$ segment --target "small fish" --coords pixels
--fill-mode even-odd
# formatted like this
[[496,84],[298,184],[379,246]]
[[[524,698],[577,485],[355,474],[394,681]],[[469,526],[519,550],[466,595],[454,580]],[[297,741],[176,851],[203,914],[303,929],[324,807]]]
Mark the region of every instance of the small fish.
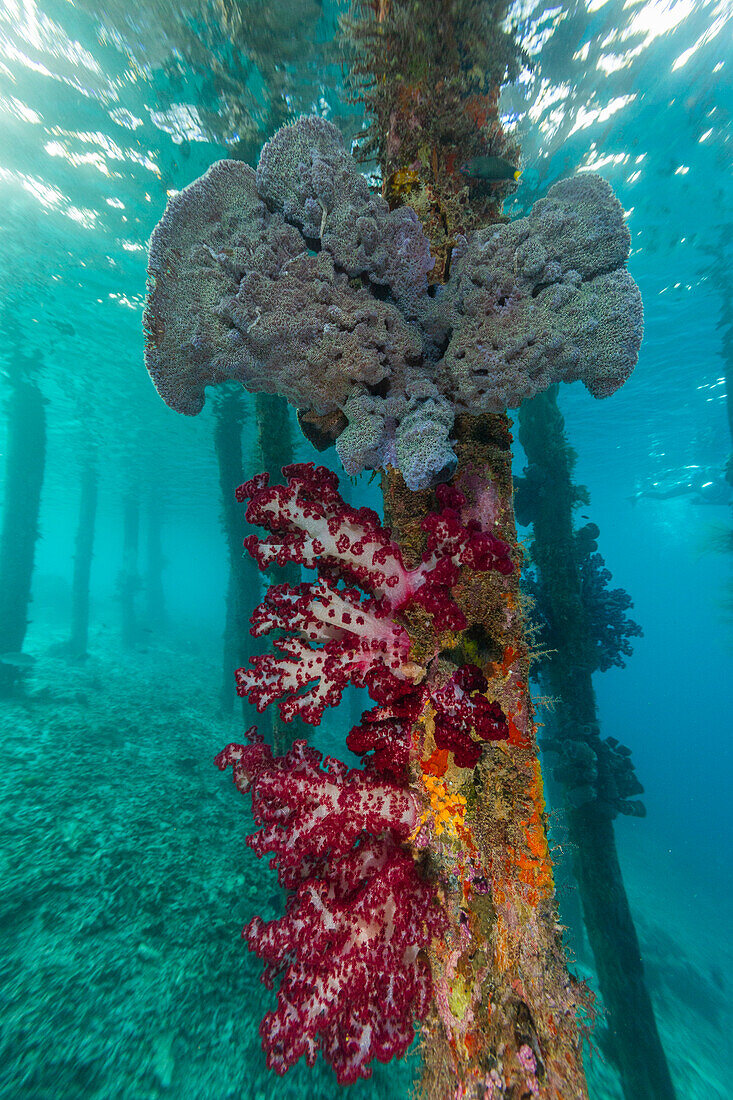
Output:
[[51,323],[58,329],[58,331],[64,335],[71,336],[76,335],[76,330],[73,325],[67,322],[54,320],[52,319]]
[[496,182],[510,180],[519,180],[522,170],[507,160],[497,156],[476,156],[461,165],[460,170],[463,175],[473,179],[478,179],[490,182]]
[[27,668],[35,663],[35,658],[28,654],[20,652],[9,652],[0,655],[0,663],[20,669]]

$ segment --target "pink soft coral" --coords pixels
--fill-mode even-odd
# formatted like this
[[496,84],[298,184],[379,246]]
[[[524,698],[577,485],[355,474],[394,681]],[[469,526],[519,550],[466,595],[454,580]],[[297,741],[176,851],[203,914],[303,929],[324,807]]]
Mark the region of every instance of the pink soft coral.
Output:
[[430,972],[423,950],[445,922],[432,885],[422,880],[410,855],[399,844],[417,822],[417,806],[409,791],[329,759],[298,740],[283,758],[276,758],[251,729],[250,745],[229,745],[215,760],[222,770],[231,764],[238,789],[251,793],[254,819],[262,828],[247,841],[260,855],[272,851],[282,884],[292,889],[283,918],[269,923],[255,917],[243,931],[250,947],[265,963],[263,980],[270,989],[276,976],[282,974],[276,1010],[265,1015],[260,1029],[269,1066],[282,1074],[302,1056],[312,1065],[320,1049],[342,1085],[370,1075],[372,1058],[384,1061],[403,1054],[414,1037],[414,1020],[424,1018],[431,998]]
[[[409,659],[409,637],[398,616],[409,607],[420,606],[431,613],[437,630],[464,628],[466,619],[449,594],[464,564],[476,570],[496,570],[505,574],[513,570],[507,545],[490,533],[482,531],[474,518],[464,524],[460,510],[465,498],[455,490],[441,485],[436,493],[441,508],[423,521],[429,540],[421,564],[409,570],[397,545],[371,509],[353,509],[340,498],[337,475],[311,463],[284,467],[287,485],[269,486],[267,474],[259,475],[236,490],[239,501],[249,500],[247,520],[271,530],[265,540],[249,535],[244,544],[261,568],[295,562],[318,570],[318,581],[293,587],[284,584],[270,589],[264,603],[254,612],[252,633],[259,635],[279,627],[291,633],[274,643],[284,656],[261,655],[250,660],[251,667],[237,670],[237,690],[262,709],[280,697],[282,718],[290,721],[297,713],[307,722],[318,724],[326,707],[337,705],[347,683],[367,687],[377,702],[384,703],[404,694],[405,686],[420,682],[425,670]],[[339,579],[351,587],[337,588]]]
[[275,644],[281,655],[258,656],[236,674],[239,694],[250,697],[260,711],[279,698],[282,716],[318,724],[326,707],[338,704],[345,685],[366,686],[378,706],[365,713],[346,741],[353,752],[369,756],[363,770],[354,770],[297,740],[284,757],[276,757],[252,728],[248,745],[229,745],[215,760],[222,770],[231,765],[238,789],[251,795],[257,831],[247,842],[259,855],[270,854],[282,885],[292,891],[283,918],[266,924],[256,916],[243,931],[250,947],[265,961],[265,984],[282,974],[276,1010],[265,1017],[260,1030],[269,1065],[281,1074],[302,1056],[311,1064],[320,1049],[344,1085],[370,1073],[370,1061],[403,1054],[414,1036],[414,1020],[424,1018],[431,997],[430,971],[423,951],[445,923],[434,885],[425,882],[405,843],[417,828],[421,814],[408,785],[410,730],[429,699],[435,710],[435,742],[449,744],[461,766],[473,766],[481,750],[477,740],[505,736],[501,708],[485,699],[486,682],[477,668],[458,669],[443,687],[430,686],[425,667],[412,662],[401,614],[417,605],[432,614],[436,632],[463,627],[466,621],[450,594],[463,566],[506,573],[513,569],[506,545],[463,514],[464,497],[446,486],[437,490],[439,510],[423,522],[428,544],[421,564],[408,570],[389,532],[370,509],[351,509],[339,496],[335,474],[311,464],[285,467],[288,484],[271,487],[263,474],[238,489],[238,500],[249,500],[247,520],[270,529],[264,541],[252,535],[244,543],[262,569],[294,561],[318,571],[315,583],[272,586],[252,617],[252,633],[286,632]]
[[[344,687],[350,682],[357,686],[367,686],[375,698],[399,691],[399,682],[412,681],[422,676],[422,670],[409,660],[409,638],[405,629],[388,618],[389,612],[370,599],[362,600],[356,589],[337,589],[333,583],[323,578],[314,583],[295,586],[280,585],[269,588],[264,603],[254,611],[252,633],[258,636],[278,627],[297,634],[277,639],[274,645],[284,656],[263,655],[250,659],[251,668],[236,670],[238,694],[248,696],[261,712],[269,703],[284,696],[280,708],[283,719],[288,722],[297,714],[306,722],[318,725],[326,706],[338,706]],[[297,693],[308,684],[313,685],[301,694]]]

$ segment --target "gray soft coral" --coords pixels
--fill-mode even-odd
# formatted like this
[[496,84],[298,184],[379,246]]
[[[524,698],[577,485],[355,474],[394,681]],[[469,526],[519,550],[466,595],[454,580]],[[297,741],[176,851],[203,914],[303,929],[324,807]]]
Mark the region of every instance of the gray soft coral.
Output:
[[336,445],[347,472],[396,465],[414,490],[448,477],[456,464],[450,441],[454,413],[495,411],[514,406],[554,382],[582,380],[594,396],[607,396],[626,380],[636,362],[643,328],[640,293],[624,266],[630,244],[621,206],[607,183],[590,172],[555,185],[524,220],[479,231],[456,247],[449,284],[431,297],[426,279],[433,262],[418,220],[409,207],[391,211],[369,188],[335,127],[313,115],[281,129],[263,149],[257,172],[238,162],[224,160],[171,200],[150,245],[146,363],[157,389],[171,407],[191,415],[201,411],[207,385],[235,378],[251,391],[279,392],[300,409],[322,415],[341,410],[349,421]]
[[172,409],[194,415],[203,408],[206,386],[235,378],[249,390],[281,393],[297,407],[323,414],[343,407],[355,389],[394,384],[403,389],[405,371],[422,358],[422,340],[419,331],[408,323],[395,304],[377,299],[366,286],[354,285],[326,251],[311,251],[299,230],[288,224],[280,213],[269,211],[257,192],[254,170],[237,161],[220,161],[201,178],[172,199],[153,236],[150,248],[148,296],[144,320],[147,335],[146,364],[158,391]]
[[335,126],[317,116],[304,116],[295,123],[282,127],[262,149],[257,170],[257,189],[271,209],[279,211],[313,243],[317,244],[331,255],[337,267],[350,277],[364,276],[375,285],[387,287],[405,313],[411,314],[427,290],[427,274],[435,264],[417,216],[411,208],[405,207],[392,211],[384,199],[372,193],[355,160],[345,150],[341,134]]
[[631,241],[621,208],[608,182],[590,172],[554,185],[546,198],[537,202],[528,216],[508,225],[484,229],[473,234],[455,260],[450,282],[433,309],[440,330],[451,335],[441,365],[441,390],[464,411],[497,411],[510,407],[560,381],[582,381],[596,398],[612,394],[629,376],[635,365],[643,331],[643,311],[638,288],[624,267]]

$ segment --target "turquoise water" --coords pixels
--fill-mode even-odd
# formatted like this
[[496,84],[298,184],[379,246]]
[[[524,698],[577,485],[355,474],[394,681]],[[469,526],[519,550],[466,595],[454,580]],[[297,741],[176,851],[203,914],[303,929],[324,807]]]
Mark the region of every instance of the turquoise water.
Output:
[[[274,917],[282,902],[272,876],[243,845],[249,822],[241,799],[211,765],[213,754],[241,731],[241,714],[220,707],[227,570],[211,402],[198,418],[178,417],[155,394],[141,360],[146,243],[167,199],[225,154],[254,160],[263,141],[298,112],[322,112],[352,137],[363,123],[357,106],[343,107],[333,5],[310,0],[232,5],[224,0],[136,5],[3,0],[0,20],[0,394],[10,394],[13,365],[23,358],[45,399],[47,446],[29,623],[19,693],[0,702],[3,816],[0,888],[0,1097],[27,1100],[336,1096],[340,1091],[328,1069],[296,1067],[282,1081],[267,1074],[256,1028],[271,1000],[238,933],[255,910]],[[557,180],[580,170],[599,171],[614,185],[632,233],[630,269],[645,298],[646,334],[638,367],[628,383],[608,401],[596,402],[579,387],[565,387],[559,399],[591,504],[582,511],[601,528],[600,549],[614,577],[634,598],[633,616],[645,628],[626,667],[595,676],[602,731],[630,746],[645,790],[646,819],[618,819],[615,831],[663,1043],[680,1098],[727,1098],[730,1051],[730,720],[731,606],[730,503],[707,492],[663,495],[677,483],[718,484],[732,447],[726,412],[726,378],[731,379],[731,5],[724,0],[561,0],[514,5],[533,70],[503,92],[502,111],[521,139],[525,172],[506,213],[518,217]],[[83,472],[91,467],[99,478],[87,660],[73,662],[63,648],[70,631],[72,572]],[[353,1087],[353,1095],[405,1096],[419,1061],[376,1067],[373,1080]],[[593,1100],[622,1096],[600,1032],[589,1072]],[[342,753],[343,728],[362,702],[350,699],[318,730],[318,746]],[[243,401],[243,467],[247,476],[260,468],[254,398]],[[124,502],[138,502],[138,561],[124,560]],[[378,506],[377,488],[364,476],[345,490],[352,501]],[[131,636],[123,640],[125,590],[135,610]],[[315,457],[292,420],[295,456]],[[576,968],[593,983],[592,958],[580,949]]]

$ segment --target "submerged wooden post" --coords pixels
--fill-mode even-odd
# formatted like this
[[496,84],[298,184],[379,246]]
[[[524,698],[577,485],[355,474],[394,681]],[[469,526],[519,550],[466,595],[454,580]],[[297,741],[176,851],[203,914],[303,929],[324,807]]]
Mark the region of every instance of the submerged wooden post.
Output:
[[[274,476],[279,478],[282,468],[294,462],[294,449],[291,416],[286,399],[278,394],[264,393],[256,393],[254,397],[257,432],[257,448],[259,452],[258,468],[269,472]],[[297,584],[300,579],[300,568],[292,563],[285,566],[272,565],[270,571],[275,583]]]
[[[28,610],[35,559],[35,548],[39,533],[38,525],[41,491],[45,469],[46,433],[45,401],[38,386],[28,375],[34,364],[20,356],[8,370],[10,389],[6,405],[7,416],[4,501],[0,541],[0,654],[16,654],[22,650],[28,623]],[[10,661],[0,664],[0,695],[10,693],[20,674],[20,665]]]
[[[435,1002],[423,1031],[423,1095],[430,1099],[538,1095],[549,1100],[578,1100],[586,1096],[578,1013],[583,997],[566,970],[557,915],[534,719],[528,686],[528,652],[519,602],[519,578],[522,556],[517,540],[512,496],[510,423],[506,415],[459,416],[456,427],[458,467],[451,483],[463,492],[475,514],[511,547],[516,571],[507,578],[496,573],[464,575],[453,595],[469,622],[466,631],[446,640],[442,657],[449,665],[478,664],[489,679],[488,698],[499,701],[509,721],[510,741],[486,745],[476,770],[458,768],[434,748],[428,704],[413,733],[411,768],[413,781],[423,785],[426,804],[438,797],[460,806],[431,852],[449,919],[448,931],[430,952]],[[479,181],[468,187],[459,167],[473,158],[497,155],[517,161],[518,152],[500,128],[497,107],[500,82],[518,66],[517,48],[500,26],[507,6],[463,0],[448,6],[433,0],[361,0],[344,26],[353,50],[352,72],[372,121],[365,152],[379,158],[385,196],[392,205],[410,204],[419,216],[437,262],[429,278],[435,283],[446,282],[457,235],[499,219],[506,186]],[[435,504],[432,491],[409,492],[398,472],[389,470],[382,479],[386,517],[409,565],[418,560],[423,548],[422,520]],[[418,619],[408,624],[413,658],[419,662],[429,624]],[[440,677],[440,657],[427,674]]]
[[[473,772],[446,763],[434,749],[428,708],[413,739],[412,779],[426,783],[426,801],[431,801],[434,775],[447,794],[466,797],[465,815],[453,821],[444,842],[433,853],[450,922],[447,934],[430,953],[436,1001],[423,1033],[423,1096],[440,1100],[456,1095],[479,1096],[479,1085],[507,1090],[537,1083],[538,1095],[550,1098],[586,1096],[577,1016],[583,997],[566,970],[557,915],[533,712],[527,684],[528,654],[519,607],[519,569],[507,579],[496,574],[465,576],[454,595],[469,622],[467,629],[446,654],[447,661],[478,663],[489,679],[488,698],[498,700],[509,721],[510,741],[485,745],[480,763]],[[454,482],[475,506],[490,497],[496,520],[492,529],[515,549],[515,563],[520,564],[512,505],[510,442],[505,416],[463,417],[458,422],[458,468]],[[385,478],[385,505],[390,524],[409,562],[421,553],[420,522],[429,508],[429,494],[411,494],[391,471]],[[419,623],[410,630],[416,656],[421,644]]]
[[123,502],[123,527],[122,564],[118,581],[118,590],[121,608],[121,633],[123,646],[132,649],[139,639],[136,602],[140,586],[138,567],[139,535],[139,499],[137,493],[131,490],[127,494]]
[[[282,713],[318,722],[349,684],[367,687],[376,703],[346,740],[356,754],[375,753],[357,771],[300,743],[278,758],[254,729],[215,758],[253,803],[256,851],[271,852],[283,886],[292,892],[280,921],[251,920],[244,937],[265,962],[265,982],[282,973],[277,1006],[260,1028],[269,1064],[279,1072],[321,1051],[345,1085],[370,1072],[369,1061],[404,1054],[413,1037],[413,1019],[425,1020],[423,1093],[433,1100],[584,1100],[587,1094],[581,1055],[583,992],[568,974],[562,950],[528,677],[529,656],[519,594],[522,554],[514,523],[510,424],[503,410],[554,377],[569,378],[571,361],[596,397],[613,391],[631,371],[641,336],[641,297],[622,266],[629,248],[620,205],[598,176],[565,182],[523,223],[497,232],[502,199],[518,174],[517,155],[497,119],[498,86],[520,61],[502,21],[508,5],[465,0],[356,0],[345,24],[359,93],[374,120],[364,154],[379,159],[385,195],[396,212],[373,198],[332,124],[312,115],[278,132],[262,151],[256,172],[225,160],[171,201],[151,241],[145,328],[147,366],[164,400],[184,413],[198,413],[212,381],[278,391],[302,409],[301,424],[316,446],[334,439],[345,470],[383,469],[384,506],[394,539],[371,510],[346,506],[333,473],[305,464],[286,470],[287,486],[270,486],[267,471],[239,488],[249,519],[271,533],[246,545],[269,579],[272,565],[296,562],[319,573],[316,583],[271,586],[252,620],[256,635],[283,630],[276,649],[238,671],[238,689],[261,709],[281,699]],[[574,319],[567,334],[551,335],[563,301]],[[533,217],[546,217],[551,246],[532,240]],[[586,323],[585,296],[599,305],[601,321]],[[580,290],[581,269],[604,283]],[[598,329],[608,339],[582,345]],[[463,366],[478,385],[462,386]],[[515,371],[520,346],[531,350]]]
[[[543,602],[552,618],[552,651],[542,663],[542,684],[555,700],[553,719],[557,740],[573,741],[595,756],[593,745],[601,749],[592,676],[594,665],[583,602],[572,519],[572,505],[580,498],[572,480],[573,456],[565,439],[563,417],[557,405],[557,386],[523,404],[520,414],[520,438],[542,492],[534,494],[531,512],[534,535],[531,553],[538,570]],[[612,815],[615,809],[602,794],[579,805],[572,805],[572,792],[566,791],[565,823],[582,903],[585,924],[598,973],[600,989],[607,1009],[613,1059],[618,1068],[626,1100],[646,1097],[673,1100],[675,1093],[646,983],[640,948],[618,860]]]
[[[258,393],[254,397],[257,426],[257,444],[260,457],[259,468],[272,473],[273,477],[279,477],[282,468],[294,462],[294,447],[291,414],[286,399],[278,394]],[[279,753],[285,752],[296,738],[309,738],[310,728],[297,717],[288,723],[284,723],[278,708],[272,708],[271,712],[273,748]],[[292,562],[284,566],[272,565],[269,572],[276,584],[298,584],[301,579],[301,568]]]
[[166,623],[166,615],[165,594],[163,584],[163,574],[166,562],[162,548],[162,504],[158,496],[152,492],[148,500],[146,515],[146,566],[145,583],[146,613],[150,629],[157,635]]

